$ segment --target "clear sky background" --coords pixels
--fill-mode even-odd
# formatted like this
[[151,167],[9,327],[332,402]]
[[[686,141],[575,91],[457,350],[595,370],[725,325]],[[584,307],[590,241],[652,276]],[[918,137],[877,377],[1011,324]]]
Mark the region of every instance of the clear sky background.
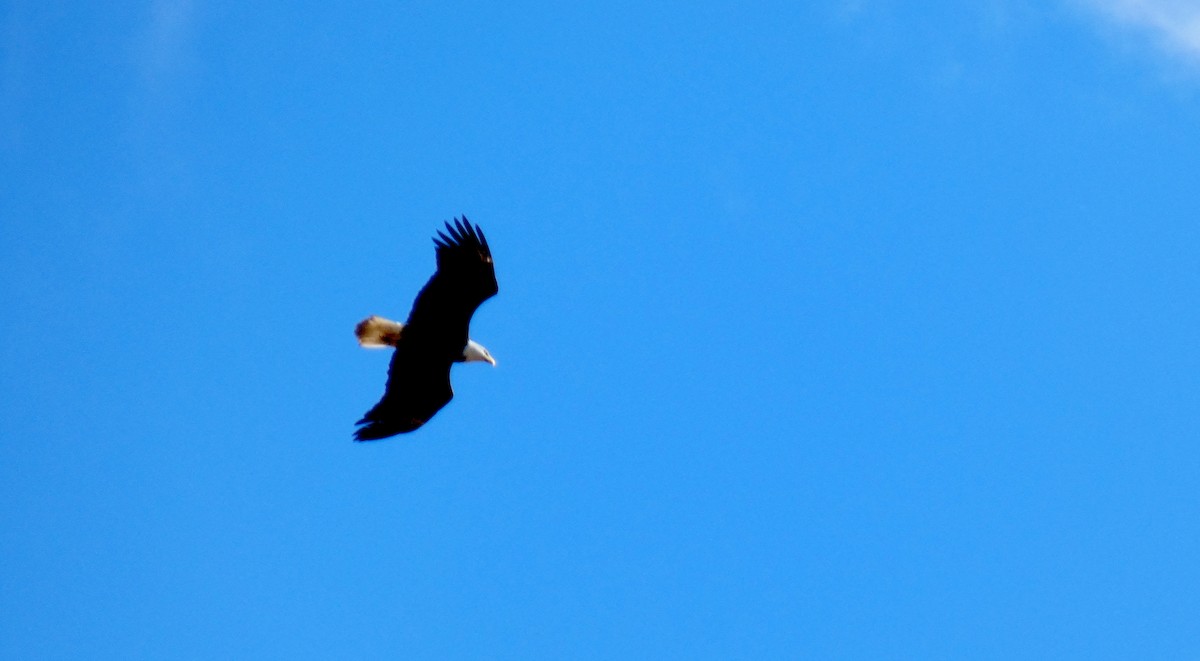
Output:
[[[0,4],[0,657],[15,659],[647,658],[1200,659],[1200,311],[1200,11],[1192,1],[898,1],[620,3],[16,2]],[[471,332],[500,362],[454,368],[455,400],[418,433],[366,445],[351,442],[352,423],[381,396],[389,354],[357,348],[352,326],[369,313],[403,319],[434,264],[431,237],[441,222],[463,212],[484,227],[495,253],[501,292],[477,313]]]

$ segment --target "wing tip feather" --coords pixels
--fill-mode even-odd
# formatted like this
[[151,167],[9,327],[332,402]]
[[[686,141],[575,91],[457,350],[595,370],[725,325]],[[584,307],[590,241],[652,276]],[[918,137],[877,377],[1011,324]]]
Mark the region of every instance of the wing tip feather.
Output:
[[490,247],[482,229],[479,225],[471,223],[465,214],[444,222],[445,231],[440,229],[436,231],[437,236],[432,239],[439,250],[470,246],[479,248],[484,255],[490,256]]

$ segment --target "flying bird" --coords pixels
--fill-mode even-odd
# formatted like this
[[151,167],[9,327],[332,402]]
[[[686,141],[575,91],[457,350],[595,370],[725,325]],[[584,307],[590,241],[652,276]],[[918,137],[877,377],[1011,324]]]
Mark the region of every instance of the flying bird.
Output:
[[407,320],[404,324],[376,316],[369,317],[358,324],[355,331],[361,346],[375,348],[394,347],[384,394],[381,400],[358,421],[355,441],[376,440],[412,431],[422,426],[453,398],[449,371],[454,363],[479,361],[496,364],[488,350],[469,338],[469,324],[474,313],[481,303],[499,292],[491,252],[482,230],[464,217],[445,224],[448,234],[439,231],[434,239],[437,270],[417,295]]

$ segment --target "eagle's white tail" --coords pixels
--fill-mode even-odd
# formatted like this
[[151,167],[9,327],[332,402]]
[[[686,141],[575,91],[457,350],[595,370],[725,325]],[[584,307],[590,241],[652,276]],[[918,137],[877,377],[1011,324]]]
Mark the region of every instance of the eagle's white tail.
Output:
[[360,322],[356,327],[355,331],[359,344],[366,348],[373,348],[394,347],[398,343],[403,326],[401,323],[377,316],[371,316]]

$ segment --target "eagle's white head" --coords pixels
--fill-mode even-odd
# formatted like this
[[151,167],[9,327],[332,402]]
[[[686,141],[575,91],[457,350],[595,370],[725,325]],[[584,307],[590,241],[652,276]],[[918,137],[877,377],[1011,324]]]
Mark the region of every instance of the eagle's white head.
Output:
[[480,361],[487,362],[493,366],[496,366],[496,362],[487,349],[473,340],[468,341],[463,353],[464,362]]

